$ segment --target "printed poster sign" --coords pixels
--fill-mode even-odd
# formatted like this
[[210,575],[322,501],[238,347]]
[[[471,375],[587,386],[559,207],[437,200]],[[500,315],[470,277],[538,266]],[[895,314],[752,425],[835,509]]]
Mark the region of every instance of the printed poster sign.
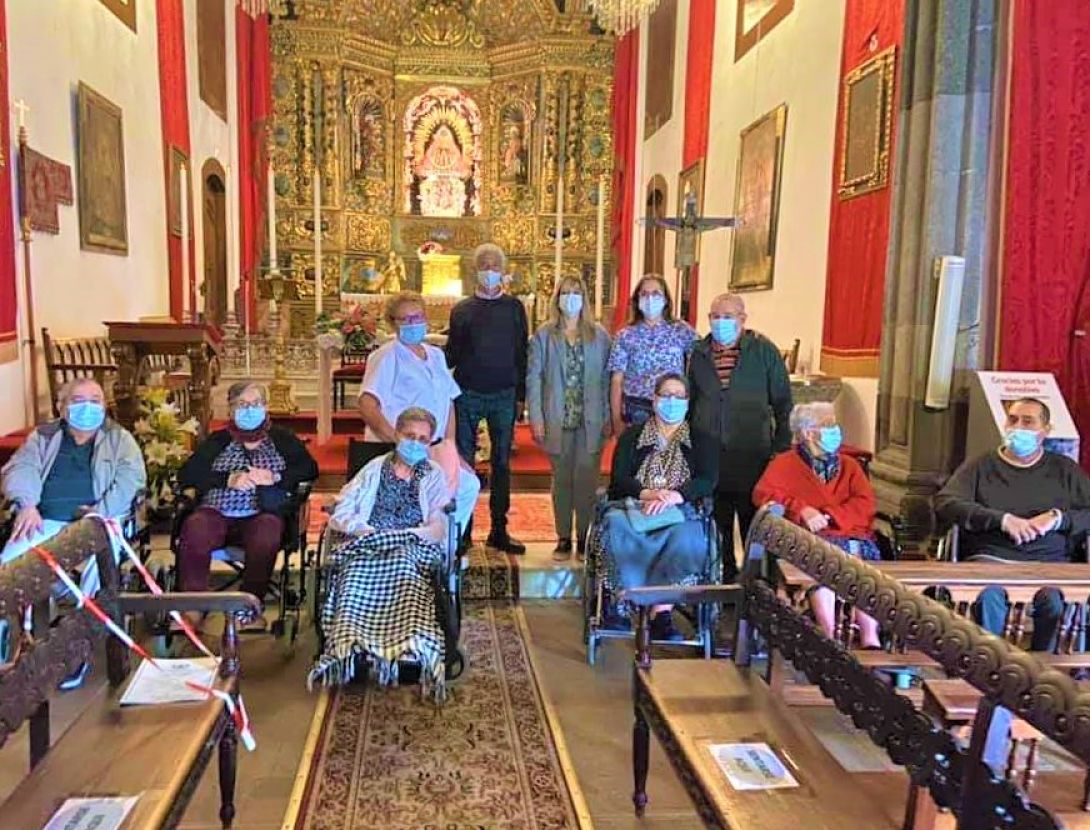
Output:
[[43,830],[119,830],[138,801],[139,796],[126,797],[72,798],[66,800],[49,821]]
[[738,791],[746,791],[791,788],[800,786],[797,781],[769,745],[765,743],[734,743],[732,744],[710,744],[707,748],[732,787]]
[[1079,454],[1079,434],[1056,380],[1051,373],[1024,372],[981,371],[975,373],[979,388],[996,428],[993,445],[998,446],[1006,427],[1007,410],[1014,401],[1028,397],[1040,400],[1050,409],[1052,429],[1044,444],[1046,450],[1070,457],[1077,462]]

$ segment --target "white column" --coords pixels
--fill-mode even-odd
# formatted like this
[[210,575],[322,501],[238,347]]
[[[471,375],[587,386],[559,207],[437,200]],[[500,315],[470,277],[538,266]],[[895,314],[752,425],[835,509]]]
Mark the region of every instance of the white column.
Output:
[[226,173],[227,239],[227,278],[229,319],[241,320],[242,315],[235,316],[235,296],[240,283],[240,256],[241,246],[239,237],[240,219],[240,182],[238,178],[239,164],[238,76],[236,44],[235,2],[229,2],[226,14],[226,41],[229,46],[227,52],[227,115],[228,141]]

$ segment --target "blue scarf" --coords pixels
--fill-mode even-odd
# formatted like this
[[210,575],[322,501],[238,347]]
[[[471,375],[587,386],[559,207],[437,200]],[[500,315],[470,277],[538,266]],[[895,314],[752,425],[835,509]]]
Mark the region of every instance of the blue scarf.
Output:
[[841,467],[839,453],[829,454],[823,457],[814,456],[803,441],[797,444],[798,452],[814,473],[822,482],[827,483],[833,480],[839,475]]

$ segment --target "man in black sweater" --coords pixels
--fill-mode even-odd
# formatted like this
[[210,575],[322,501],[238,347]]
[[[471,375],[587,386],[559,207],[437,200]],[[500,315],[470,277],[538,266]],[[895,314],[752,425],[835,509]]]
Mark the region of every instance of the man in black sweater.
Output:
[[477,429],[482,418],[487,422],[491,445],[490,511],[492,525],[487,544],[499,550],[514,554],[525,554],[525,547],[507,533],[507,516],[510,500],[510,459],[516,418],[525,398],[528,337],[528,321],[523,303],[504,292],[505,253],[498,246],[484,243],[473,254],[478,283],[475,295],[461,301],[452,308],[446,352],[447,361],[462,392],[455,400],[456,440],[459,452],[469,465],[474,464],[477,448]]
[[[983,558],[1014,561],[1069,562],[1090,529],[1090,479],[1072,459],[1043,450],[1043,442],[1051,429],[1049,408],[1036,398],[1024,398],[1010,404],[1003,446],[960,466],[935,498],[938,517],[960,527],[959,559]],[[1034,628],[1031,649],[1048,650],[1052,647],[1063,608],[1063,597],[1057,589],[1041,589],[1033,601]],[[978,624],[997,635],[1002,633],[1007,613],[1007,593],[996,585],[983,590],[975,608]]]

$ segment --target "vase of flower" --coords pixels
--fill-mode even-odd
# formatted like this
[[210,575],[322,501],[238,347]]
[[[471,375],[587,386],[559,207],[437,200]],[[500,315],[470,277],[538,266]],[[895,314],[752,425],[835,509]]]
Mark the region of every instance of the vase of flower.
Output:
[[134,426],[134,435],[143,453],[147,474],[147,503],[149,520],[155,525],[168,521],[172,514],[176,493],[176,475],[191,453],[200,427],[195,417],[182,420],[179,407],[170,400],[169,390],[161,387],[150,387],[139,390],[139,417]]

